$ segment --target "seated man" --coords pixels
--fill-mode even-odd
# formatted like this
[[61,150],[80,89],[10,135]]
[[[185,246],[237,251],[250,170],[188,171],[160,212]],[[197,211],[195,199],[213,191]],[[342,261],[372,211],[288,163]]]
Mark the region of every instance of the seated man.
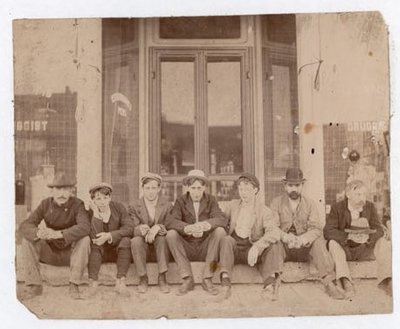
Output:
[[147,260],[153,261],[157,261],[159,274],[158,279],[159,288],[164,293],[169,293],[169,288],[166,279],[166,274],[168,270],[169,256],[169,251],[166,240],[166,236],[165,219],[172,206],[171,203],[159,196],[161,189],[162,178],[158,174],[148,173],[141,178],[141,182],[143,193],[143,197],[138,200],[134,205],[129,207],[129,213],[134,223],[134,236],[131,242],[131,249],[137,272],[140,278],[138,289],[138,293],[146,293],[148,286],[148,281],[146,265]]
[[194,288],[193,274],[189,260],[194,261],[205,261],[203,276],[202,286],[204,290],[214,295],[218,294],[218,290],[213,285],[211,279],[216,269],[219,251],[220,241],[226,234],[225,228],[227,224],[227,220],[214,197],[205,192],[206,185],[208,181],[203,171],[199,170],[191,170],[183,180],[183,184],[188,188],[188,192],[183,195],[178,197],[171,211],[167,216],[166,227],[169,231],[167,233],[167,243],[178,267],[180,274],[183,279],[183,283],[180,289],[178,290],[177,295],[183,295]]
[[324,235],[328,242],[328,247],[334,261],[337,281],[341,283],[346,294],[349,298],[356,293],[351,279],[348,265],[346,261],[377,260],[378,278],[378,286],[383,289],[390,295],[392,294],[391,263],[391,249],[390,242],[384,238],[384,230],[377,213],[374,204],[366,200],[367,189],[364,183],[360,180],[353,180],[347,184],[345,189],[346,199],[333,205],[328,216],[324,230]]
[[83,274],[87,266],[90,250],[90,240],[89,236],[90,228],[89,214],[85,209],[83,201],[73,196],[73,187],[76,183],[60,171],[55,176],[53,182],[47,185],[51,188],[52,196],[41,201],[41,203],[21,225],[19,230],[22,234],[22,251],[27,271],[25,279],[25,284],[30,287],[28,293],[30,298],[42,294],[43,289],[39,265],[39,261],[54,265],[70,265],[69,292],[71,297],[75,299],[81,298],[78,287],[82,280]]
[[286,176],[283,180],[285,193],[272,201],[271,208],[279,218],[281,234],[281,263],[283,268],[283,261],[310,262],[310,272],[318,275],[324,285],[328,295],[335,299],[343,299],[344,295],[336,286],[333,281],[335,279],[333,261],[327,250],[325,241],[322,235],[323,225],[323,218],[319,215],[317,207],[313,201],[302,194],[303,186],[305,181],[302,171],[298,168],[289,168],[286,172]]
[[229,235],[224,237],[221,241],[220,253],[221,281],[225,298],[230,297],[231,285],[230,277],[235,263],[248,264],[253,267],[256,263],[261,263],[260,271],[264,282],[264,288],[273,285],[273,299],[277,298],[279,285],[280,259],[280,251],[279,246],[276,242],[280,240],[280,235],[279,224],[272,211],[256,198],[258,192],[260,187],[259,180],[253,174],[247,173],[241,174],[236,182],[240,198],[229,202],[224,209],[226,215],[230,218]]
[[107,261],[114,262],[116,258],[117,272],[115,290],[117,294],[126,297],[130,296],[125,283],[126,276],[131,262],[130,240],[133,235],[133,224],[123,204],[111,200],[112,187],[106,183],[102,183],[92,186],[89,191],[91,200],[90,207],[92,211],[91,228],[90,236],[92,240],[91,250],[88,267],[89,285],[89,297],[95,296],[98,288],[98,276],[102,262]]

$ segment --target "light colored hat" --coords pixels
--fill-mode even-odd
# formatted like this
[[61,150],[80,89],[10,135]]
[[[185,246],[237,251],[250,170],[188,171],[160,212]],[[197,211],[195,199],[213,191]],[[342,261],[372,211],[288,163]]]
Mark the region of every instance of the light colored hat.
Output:
[[91,194],[98,190],[102,188],[106,188],[110,190],[111,193],[112,191],[113,190],[111,185],[107,183],[103,182],[100,183],[96,184],[92,186],[89,190],[90,195]]
[[141,178],[141,182],[142,186],[144,182],[146,179],[151,179],[157,181],[160,185],[162,181],[162,177],[159,175],[155,173],[147,172]]
[[207,184],[209,183],[209,179],[205,176],[205,174],[202,170],[194,169],[188,172],[187,176],[183,178],[183,185],[187,185],[188,180],[192,178],[195,178],[200,180]]
[[75,186],[76,182],[75,180],[70,177],[67,176],[65,172],[59,172],[55,174],[53,181],[47,184],[47,185],[49,188],[58,187],[70,187]]

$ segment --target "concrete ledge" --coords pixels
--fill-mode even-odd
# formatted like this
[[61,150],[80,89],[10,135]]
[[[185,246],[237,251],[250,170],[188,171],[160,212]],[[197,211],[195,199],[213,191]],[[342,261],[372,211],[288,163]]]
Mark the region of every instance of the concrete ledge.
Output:
[[[298,282],[304,280],[315,280],[315,278],[310,272],[310,266],[306,263],[301,263],[289,262],[284,264],[284,270],[282,280],[285,282]],[[41,264],[41,271],[43,279],[52,286],[68,285],[69,271],[69,267],[59,267],[45,264]],[[262,283],[261,277],[257,269],[244,265],[235,265],[232,277],[232,283]],[[349,262],[351,274],[354,279],[367,278],[376,278],[376,274],[377,270],[375,261],[366,261],[364,262]],[[105,285],[112,285],[115,283],[116,267],[115,263],[107,263],[102,265],[99,275],[99,281]],[[178,271],[176,263],[170,263],[167,278],[169,283],[174,284],[182,283]],[[147,263],[149,285],[157,284],[158,272],[156,263]],[[202,277],[202,270],[205,263],[199,262],[191,262],[195,282],[200,284]],[[139,280],[134,264],[132,264],[127,275],[127,284],[132,285],[137,285]],[[25,281],[23,264],[17,265],[17,280],[21,282]],[[219,283],[219,276],[215,275],[214,282]],[[84,277],[87,282],[87,272]]]

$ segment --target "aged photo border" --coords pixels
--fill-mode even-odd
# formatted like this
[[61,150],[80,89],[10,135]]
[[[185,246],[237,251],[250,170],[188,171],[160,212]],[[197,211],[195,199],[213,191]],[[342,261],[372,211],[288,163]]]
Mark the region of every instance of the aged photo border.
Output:
[[[37,1],[33,7],[30,1],[2,1],[0,23],[1,38],[0,43],[8,45],[0,51],[0,75],[2,79],[0,86],[0,95],[2,111],[1,150],[7,155],[1,166],[2,177],[0,181],[2,200],[1,216],[3,223],[0,227],[2,281],[0,285],[0,317],[7,327],[18,327],[29,323],[30,327],[37,328],[52,325],[63,326],[77,325],[78,321],[40,321],[15,299],[14,248],[14,230],[13,183],[14,160],[13,141],[13,109],[11,101],[13,97],[12,46],[12,34],[11,27],[12,19],[20,18],[71,17],[105,17],[140,16],[151,16],[224,14],[291,13],[328,12],[370,10],[380,10],[389,26],[391,118],[391,183],[393,231],[398,232],[399,228],[395,221],[400,213],[400,204],[394,196],[399,195],[397,183],[399,174],[398,168],[400,152],[398,143],[392,142],[400,138],[398,113],[400,89],[398,79],[400,75],[399,63],[400,27],[396,20],[400,11],[399,5],[394,1],[363,1],[363,7],[352,6],[346,1],[311,1],[289,1],[279,4],[274,1],[245,1],[241,5],[230,1],[204,1],[200,4],[192,0],[183,5],[177,1],[136,1],[135,6],[124,5],[119,7],[112,3],[97,5],[95,0],[86,2],[71,0],[66,3],[53,3],[49,1]],[[112,321],[113,326],[126,327],[134,325],[147,326],[193,326],[198,327],[206,325],[219,328],[224,325],[243,326],[246,320],[246,327],[265,325],[282,328],[291,327],[314,327],[323,325],[327,328],[340,326],[345,327],[353,327],[362,325],[366,328],[379,324],[388,328],[399,322],[398,300],[400,288],[396,281],[399,272],[398,239],[395,232],[393,247],[394,303],[394,315],[376,315],[320,317],[276,318],[252,319],[218,320],[145,321],[136,322],[126,321]],[[83,324],[90,328],[110,324],[110,322],[87,321]]]

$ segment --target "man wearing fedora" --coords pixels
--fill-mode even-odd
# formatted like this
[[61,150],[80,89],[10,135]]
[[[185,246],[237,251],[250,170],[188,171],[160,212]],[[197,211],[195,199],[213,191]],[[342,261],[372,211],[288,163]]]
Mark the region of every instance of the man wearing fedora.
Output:
[[148,286],[148,279],[146,267],[147,260],[153,261],[157,261],[159,274],[158,279],[159,288],[164,293],[169,293],[169,289],[166,278],[166,274],[168,270],[169,254],[166,238],[167,231],[165,227],[165,223],[166,217],[172,206],[172,204],[160,196],[162,177],[154,173],[146,173],[141,178],[141,183],[143,196],[127,209],[134,223],[134,236],[131,241],[131,249],[137,272],[140,278],[138,289],[138,293],[146,293]]
[[333,261],[326,247],[326,242],[323,237],[323,232],[324,222],[323,218],[319,213],[316,204],[310,199],[302,194],[302,192],[305,180],[303,176],[303,172],[298,168],[289,168],[286,172],[286,176],[283,181],[285,193],[272,201],[271,208],[279,218],[281,234],[281,267],[283,268],[283,261],[310,262],[310,272],[318,276],[325,287],[327,294],[335,299],[344,299],[344,294],[334,285],[334,266]]
[[129,298],[130,294],[125,283],[126,276],[131,262],[131,257],[130,240],[133,235],[133,223],[129,216],[125,206],[121,203],[111,200],[112,188],[110,184],[102,182],[91,187],[89,191],[90,197],[90,207],[92,216],[91,221],[91,229],[90,236],[92,241],[91,250],[88,267],[89,285],[88,297],[92,297],[97,293],[98,287],[98,277],[101,265],[103,261],[107,261],[114,262],[116,259],[117,270],[115,290],[118,295]]
[[230,218],[229,229],[229,235],[224,237],[221,241],[220,254],[220,266],[221,284],[224,294],[224,298],[228,298],[231,293],[231,282],[230,278],[234,265],[238,263],[247,264],[253,267],[258,263],[260,264],[260,270],[264,283],[264,288],[272,287],[272,299],[276,299],[279,287],[280,255],[279,245],[277,243],[280,239],[280,234],[279,225],[277,218],[269,208],[265,206],[264,202],[256,198],[260,188],[260,183],[256,176],[250,173],[242,173],[237,180],[236,184],[240,198],[232,200],[224,207],[224,212]]
[[367,201],[368,192],[365,183],[360,180],[353,180],[348,183],[345,189],[346,199],[331,206],[331,210],[327,218],[324,230],[324,235],[328,242],[328,249],[334,259],[337,283],[342,285],[346,295],[349,298],[355,294],[355,290],[351,278],[347,261],[355,261],[372,260],[376,259],[377,263],[377,267],[378,287],[383,289],[388,295],[392,295],[391,262],[391,247],[389,239],[385,237],[384,227],[380,220],[375,207],[372,202]]
[[81,282],[84,271],[87,267],[90,250],[90,224],[89,215],[84,206],[83,201],[73,196],[73,188],[76,182],[68,177],[62,171],[55,175],[53,182],[47,185],[51,190],[51,197],[42,200],[40,204],[20,226],[20,231],[23,237],[22,242],[22,248],[26,269],[25,283],[28,288],[28,296],[33,297],[42,294],[43,290],[39,262],[55,265],[70,265],[69,292],[71,297],[75,299],[80,298],[78,286]]
[[215,198],[209,194],[205,192],[206,186],[209,182],[203,171],[195,169],[190,171],[187,176],[183,179],[183,185],[186,186],[188,191],[177,199],[171,211],[167,216],[166,227],[168,229],[167,236],[167,242],[170,250],[177,264],[180,274],[183,279],[182,285],[176,295],[184,295],[189,291],[194,289],[194,281],[190,261],[205,261],[202,284],[203,289],[214,296],[220,292],[213,286],[212,279],[218,259],[220,241],[226,234],[227,219],[221,210]]

